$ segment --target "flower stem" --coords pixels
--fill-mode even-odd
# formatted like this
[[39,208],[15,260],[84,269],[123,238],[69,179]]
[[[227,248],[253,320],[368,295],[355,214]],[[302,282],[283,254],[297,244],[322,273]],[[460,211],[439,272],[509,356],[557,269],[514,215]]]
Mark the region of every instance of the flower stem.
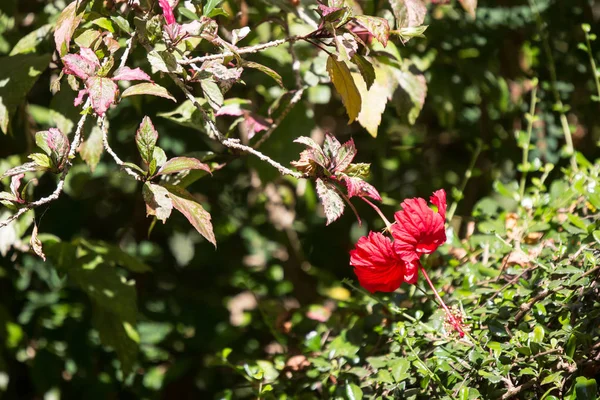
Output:
[[461,324],[451,312],[437,291],[435,287],[429,277],[424,267],[421,265],[418,267],[423,274],[427,282],[433,291],[436,298],[439,302],[446,313],[449,320],[452,325],[459,333],[461,337],[465,335],[465,331],[462,329]]
[[529,170],[529,149],[530,145],[533,126],[535,119],[535,114],[537,98],[537,81],[532,90],[532,95],[529,114],[527,116],[528,123],[527,128],[527,138],[526,143],[523,144],[522,153],[522,162],[521,166],[523,167],[520,183],[520,201],[522,202],[524,197],[527,174]]
[[372,207],[378,214],[384,222],[385,223],[388,230],[391,231],[391,227],[392,225],[379,208],[379,207],[372,203],[371,201],[364,197],[360,197],[360,198]]

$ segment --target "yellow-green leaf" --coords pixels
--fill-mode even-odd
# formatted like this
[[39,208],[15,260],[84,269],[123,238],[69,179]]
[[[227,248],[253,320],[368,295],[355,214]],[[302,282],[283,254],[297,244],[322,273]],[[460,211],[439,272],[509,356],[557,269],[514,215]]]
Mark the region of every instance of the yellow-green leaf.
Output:
[[327,70],[334,86],[341,97],[349,117],[349,123],[353,122],[358,116],[360,112],[362,103],[361,96],[351,73],[345,62],[336,61],[335,57],[330,55],[327,62]]

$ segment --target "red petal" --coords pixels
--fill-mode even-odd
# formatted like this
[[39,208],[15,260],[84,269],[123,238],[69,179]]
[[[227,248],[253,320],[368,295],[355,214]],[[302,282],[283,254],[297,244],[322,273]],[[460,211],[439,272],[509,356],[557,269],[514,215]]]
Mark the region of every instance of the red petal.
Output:
[[350,264],[354,266],[354,270],[358,278],[360,285],[372,293],[377,291],[388,292],[393,292],[401,285],[404,280],[405,271],[403,262],[395,254],[393,245],[390,239],[378,232],[370,232],[368,236],[361,237],[357,243],[355,248],[350,253]]
[[434,192],[430,198],[430,202],[433,204],[438,208],[438,212],[442,217],[445,221],[446,215],[447,206],[446,199],[446,192],[442,189],[439,190],[435,192]]
[[403,210],[395,213],[396,224],[392,226],[392,234],[395,239],[395,246],[396,250],[402,259],[406,262],[412,262],[418,260],[421,254],[427,254],[431,253],[446,241],[444,224],[444,220],[440,214],[436,213],[428,207],[426,201],[421,198],[406,199],[402,204]]

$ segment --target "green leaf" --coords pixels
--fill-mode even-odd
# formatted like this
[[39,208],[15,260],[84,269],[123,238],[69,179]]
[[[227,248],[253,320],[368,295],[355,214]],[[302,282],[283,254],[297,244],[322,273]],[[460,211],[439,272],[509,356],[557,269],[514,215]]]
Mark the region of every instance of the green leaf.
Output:
[[144,94],[166,98],[176,102],[176,99],[163,87],[159,85],[154,83],[145,82],[131,86],[125,90],[123,92],[121,96],[123,98],[136,95],[144,95]]
[[[138,347],[137,342],[132,338],[131,331],[134,327],[130,322],[124,321],[116,315],[104,309],[100,306],[96,306],[92,316],[92,322],[98,333],[101,341],[104,345],[109,346],[115,351],[121,364],[121,370],[126,376],[133,372],[133,367],[137,359]],[[132,299],[135,303],[135,298]]]
[[89,136],[82,144],[79,150],[79,152],[82,158],[90,168],[91,172],[94,172],[97,165],[98,165],[99,161],[104,149],[103,146],[103,135],[102,131],[98,126],[94,126],[91,131]]
[[150,272],[152,269],[138,258],[127,253],[118,246],[101,241],[89,241],[81,239],[77,239],[75,243],[101,257],[102,261],[122,266],[135,273],[141,273]]
[[403,43],[407,43],[410,39],[418,37],[423,38],[425,37],[424,33],[428,27],[427,25],[420,25],[422,26],[409,27],[401,28],[397,30],[390,31],[391,34],[395,34],[399,36]]
[[415,74],[408,72],[396,70],[395,75],[398,80],[399,87],[394,97],[396,109],[399,116],[406,117],[409,124],[413,125],[420,113],[423,107],[427,93],[427,84],[424,76],[419,74]]
[[39,153],[33,153],[29,155],[28,154],[28,158],[32,160],[37,166],[41,167],[41,169],[50,169],[51,167],[51,161],[49,157],[45,154]]
[[331,184],[322,180],[319,177],[316,181],[316,189],[324,209],[327,220],[326,226],[339,218],[343,213],[345,206],[343,199],[338,193],[334,186]]
[[185,171],[194,170],[203,170],[210,173],[211,171],[210,167],[206,164],[197,159],[189,157],[176,157],[171,159],[164,163],[156,175],[165,175],[177,173]]
[[173,206],[173,202],[169,196],[169,192],[162,186],[146,182],[143,187],[143,197],[146,204],[146,210],[147,216],[153,215],[164,224],[171,214]]
[[403,358],[399,358],[390,362],[389,365],[391,368],[391,372],[393,379],[394,377],[395,382],[399,383],[406,379],[410,377],[409,371],[410,369],[410,363],[407,359]]
[[375,70],[372,63],[360,54],[355,54],[350,60],[357,66],[362,77],[366,84],[367,91],[369,90],[375,81],[376,77]]
[[49,156],[51,169],[56,173],[62,171],[65,165],[70,149],[70,144],[68,139],[64,133],[58,129],[52,128],[47,131],[43,131],[37,132],[35,136],[36,144],[39,147]]
[[108,31],[112,33],[116,32],[115,31],[112,21],[105,17],[101,17],[91,21],[92,23],[93,24]]
[[49,55],[21,54],[7,57],[0,57],[0,98],[0,128],[4,133],[8,133],[9,125],[11,119],[17,108],[23,101],[39,77],[47,69],[51,56]]
[[363,393],[360,387],[353,383],[348,383],[350,384],[346,384],[346,395],[348,400],[362,400],[363,396]]
[[165,187],[169,192],[174,207],[183,214],[197,231],[205,238],[216,247],[216,241],[213,230],[210,214],[194,199],[192,195],[185,190],[179,187],[171,185],[165,185]]
[[596,242],[600,245],[600,230],[594,230],[592,234]]
[[155,128],[151,120],[148,116],[145,116],[142,121],[137,131],[135,138],[136,144],[141,157],[145,164],[149,165],[153,158],[154,151],[158,137],[158,133]]
[[132,32],[132,29],[128,21],[124,17],[120,16],[110,16],[111,20],[123,31],[129,34],[133,33]]
[[102,34],[103,33],[96,29],[87,29],[74,39],[75,42],[78,46],[83,47],[92,48],[96,41],[101,38]]
[[211,17],[211,15],[213,11],[217,7],[224,1],[222,0],[207,0],[203,8],[203,15],[209,17]]
[[575,386],[576,400],[595,400],[597,395],[597,384],[595,379],[588,379],[584,376],[580,376],[576,378]]
[[200,80],[201,87],[208,104],[217,112],[222,106],[224,102],[224,98],[220,88],[214,80],[210,79]]
[[159,51],[153,50],[148,53],[147,59],[151,65],[153,73],[162,72],[168,73],[171,72],[176,73],[180,73],[184,70],[177,62],[176,58],[173,54],[167,51]]
[[264,65],[257,63],[249,61],[244,61],[243,66],[244,67],[255,69],[261,72],[262,72],[272,78],[279,86],[283,88],[284,87],[283,83],[282,78],[277,72],[270,68]]
[[334,86],[341,97],[349,117],[349,123],[353,122],[359,115],[361,108],[361,95],[345,62],[340,62],[336,60],[334,56],[330,55],[327,61],[327,70]]
[[17,43],[12,49],[9,55],[11,56],[19,54],[25,54],[35,52],[38,45],[47,39],[53,27],[52,24],[46,24],[24,36]]

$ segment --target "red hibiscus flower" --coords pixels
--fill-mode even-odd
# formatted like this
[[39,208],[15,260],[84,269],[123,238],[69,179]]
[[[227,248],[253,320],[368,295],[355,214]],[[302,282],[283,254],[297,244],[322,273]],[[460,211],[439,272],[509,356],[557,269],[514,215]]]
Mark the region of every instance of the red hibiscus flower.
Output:
[[402,210],[395,213],[396,224],[392,225],[392,234],[395,240],[395,249],[399,256],[406,262],[414,262],[419,259],[421,254],[430,254],[446,241],[445,227],[446,201],[446,192],[442,189],[433,193],[430,198],[430,202],[437,207],[437,212],[431,209],[423,198],[406,199],[402,204]]
[[393,244],[390,239],[378,232],[370,232],[368,236],[361,237],[357,243],[355,248],[350,253],[350,264],[354,266],[354,270],[358,278],[360,285],[372,293],[377,291],[388,292],[392,292],[399,288],[403,281],[405,281],[406,267],[405,263],[398,256],[395,252]]

